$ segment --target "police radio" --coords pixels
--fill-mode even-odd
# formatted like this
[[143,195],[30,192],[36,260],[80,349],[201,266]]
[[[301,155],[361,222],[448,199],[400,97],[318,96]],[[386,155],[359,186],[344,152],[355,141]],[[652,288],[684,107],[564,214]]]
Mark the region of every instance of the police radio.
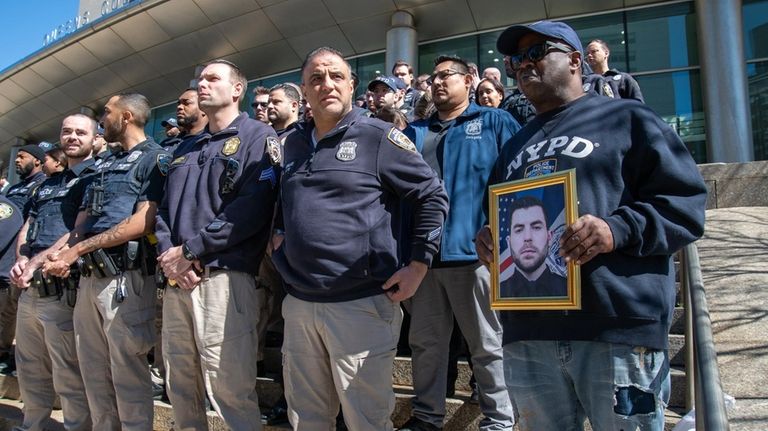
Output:
[[37,238],[39,230],[39,225],[41,224],[36,220],[29,228],[26,239],[28,243],[34,242]]
[[104,193],[104,187],[100,184],[93,186],[90,191],[91,194],[90,199],[89,213],[94,216],[98,216],[102,215],[103,211]]

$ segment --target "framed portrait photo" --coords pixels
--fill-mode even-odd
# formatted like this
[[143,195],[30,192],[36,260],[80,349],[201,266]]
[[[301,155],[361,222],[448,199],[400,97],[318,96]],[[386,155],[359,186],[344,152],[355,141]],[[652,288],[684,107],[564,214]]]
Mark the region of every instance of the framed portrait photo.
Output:
[[536,177],[494,185],[489,188],[490,224],[494,245],[494,260],[491,269],[491,308],[501,310],[564,310],[581,308],[580,267],[572,262],[566,263],[559,255],[559,240],[566,227],[577,219],[577,203],[575,169]]

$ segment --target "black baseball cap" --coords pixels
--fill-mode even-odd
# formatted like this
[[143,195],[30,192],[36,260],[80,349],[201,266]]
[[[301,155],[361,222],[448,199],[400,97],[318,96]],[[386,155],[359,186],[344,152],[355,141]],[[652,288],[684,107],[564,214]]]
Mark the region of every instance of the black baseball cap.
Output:
[[45,162],[46,153],[44,149],[37,145],[32,144],[29,144],[19,147],[18,152],[22,151],[27,153],[38,159],[41,162]]
[[553,21],[541,21],[528,25],[513,25],[504,30],[497,40],[497,50],[502,54],[511,56],[517,54],[519,51],[518,45],[521,38],[528,33],[535,33],[549,38],[560,39],[579,52],[583,52],[583,48],[580,40],[573,28],[563,22]]

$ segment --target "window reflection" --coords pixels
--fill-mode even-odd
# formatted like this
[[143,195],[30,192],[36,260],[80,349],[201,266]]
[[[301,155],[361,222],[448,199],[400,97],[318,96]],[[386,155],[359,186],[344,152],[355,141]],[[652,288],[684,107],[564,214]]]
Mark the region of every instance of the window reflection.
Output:
[[764,0],[758,1],[745,1],[743,7],[744,46],[746,59],[768,58],[768,1]]
[[768,160],[768,62],[763,62],[749,64],[747,68],[748,80],[748,88],[752,120],[753,140],[755,155],[755,160]]
[[646,102],[660,116],[677,131],[693,156],[697,163],[706,163],[706,135],[703,103],[701,95],[700,72],[696,71],[682,71],[670,73],[636,76]]
[[696,24],[693,1],[661,7],[626,11],[628,41],[629,65],[628,70],[635,72],[693,66],[699,65],[696,32]]
[[466,37],[424,44],[419,46],[419,64],[418,73],[423,74],[430,74],[434,69],[434,59],[441,55],[456,55],[464,59],[469,62],[478,62],[477,47],[477,36]]

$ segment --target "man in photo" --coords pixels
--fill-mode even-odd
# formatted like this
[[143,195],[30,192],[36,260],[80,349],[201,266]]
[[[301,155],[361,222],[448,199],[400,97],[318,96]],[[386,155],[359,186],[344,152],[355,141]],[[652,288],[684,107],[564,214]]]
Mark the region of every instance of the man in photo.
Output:
[[506,240],[514,260],[515,270],[511,277],[501,282],[500,291],[500,297],[552,297],[567,296],[567,287],[566,278],[552,272],[546,263],[552,235],[548,228],[548,222],[543,202],[534,196],[525,196],[514,200],[510,207],[510,233]]

